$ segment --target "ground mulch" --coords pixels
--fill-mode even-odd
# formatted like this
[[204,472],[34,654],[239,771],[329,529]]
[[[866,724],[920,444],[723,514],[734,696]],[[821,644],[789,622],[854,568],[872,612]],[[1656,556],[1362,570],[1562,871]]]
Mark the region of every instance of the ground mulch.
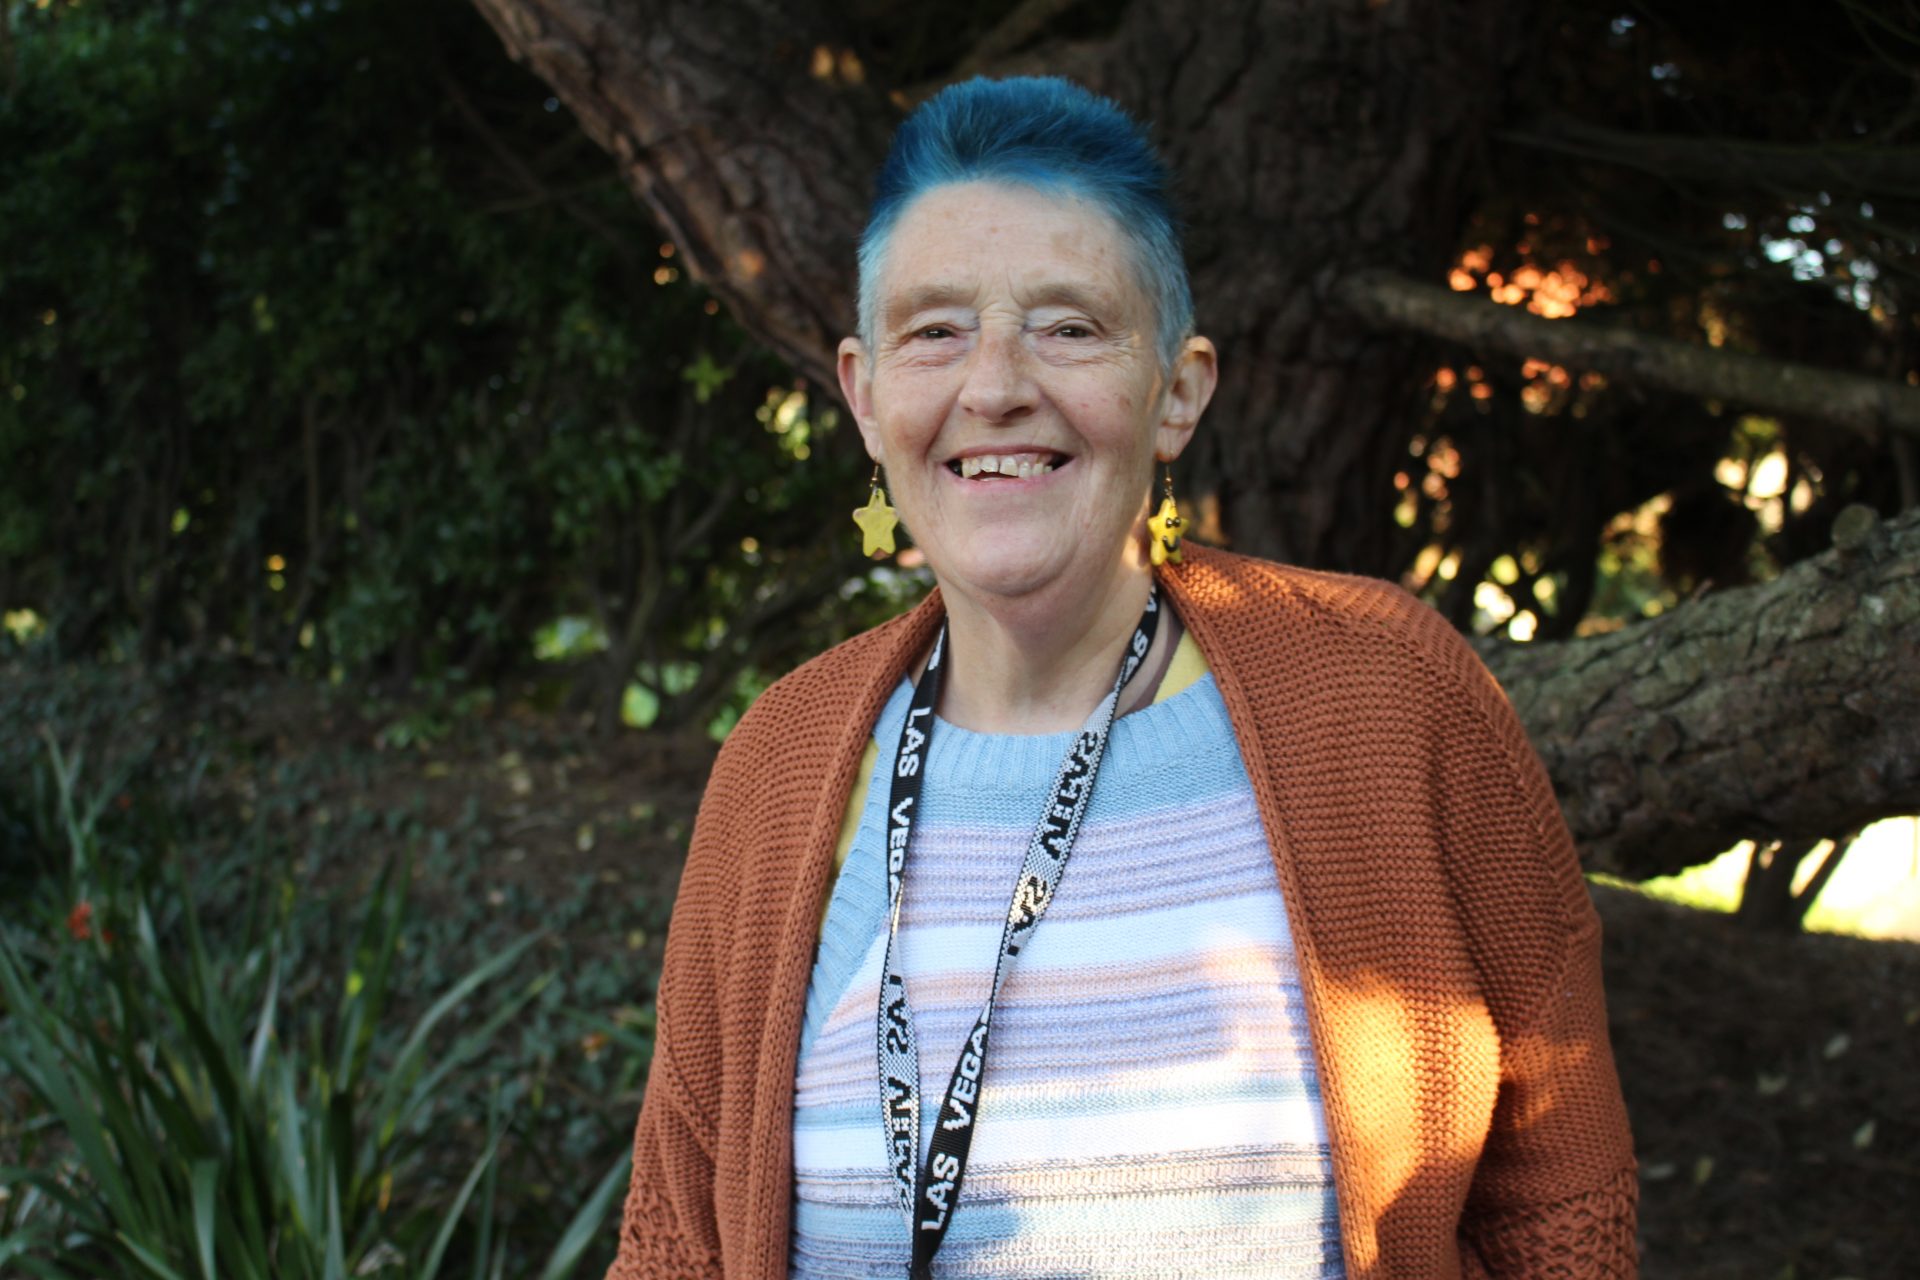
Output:
[[1660,902],[1630,891],[1595,887],[1606,932],[1604,955],[1612,1037],[1641,1162],[1644,1275],[1709,1280],[1920,1276],[1920,1042],[1920,945],[1821,935],[1770,937],[1742,930],[1730,917]]

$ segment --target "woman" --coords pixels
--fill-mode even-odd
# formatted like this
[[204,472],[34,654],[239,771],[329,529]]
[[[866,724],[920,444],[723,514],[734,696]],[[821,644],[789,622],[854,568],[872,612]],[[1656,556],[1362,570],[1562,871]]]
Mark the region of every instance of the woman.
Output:
[[[615,1277],[844,1275],[1445,1277],[1633,1275],[1635,1174],[1598,985],[1598,925],[1545,776],[1499,690],[1447,624],[1393,586],[1180,546],[1172,498],[1148,521],[1154,468],[1180,456],[1215,388],[1215,349],[1197,335],[1162,170],[1138,128],[1112,105],[1059,80],[974,81],[945,90],[901,126],[860,251],[860,330],[838,353],[843,393],[939,586],[921,607],[812,661],[766,692],[725,743],[704,798],[670,932],[659,1027]],[[879,483],[857,517],[870,544],[891,542]]]

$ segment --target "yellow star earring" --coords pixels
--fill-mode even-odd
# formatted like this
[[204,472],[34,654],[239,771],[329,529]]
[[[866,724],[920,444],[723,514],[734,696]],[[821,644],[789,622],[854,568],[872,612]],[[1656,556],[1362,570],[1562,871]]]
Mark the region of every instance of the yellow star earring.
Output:
[[1181,534],[1187,522],[1180,514],[1173,495],[1170,465],[1164,468],[1164,497],[1158,512],[1148,520],[1151,563],[1156,566],[1169,562],[1177,564],[1181,562]]
[[870,483],[870,494],[867,504],[853,512],[853,519],[862,532],[863,554],[878,559],[883,559],[896,551],[894,533],[898,520],[895,508],[887,504],[885,491],[880,485],[880,465],[876,461]]

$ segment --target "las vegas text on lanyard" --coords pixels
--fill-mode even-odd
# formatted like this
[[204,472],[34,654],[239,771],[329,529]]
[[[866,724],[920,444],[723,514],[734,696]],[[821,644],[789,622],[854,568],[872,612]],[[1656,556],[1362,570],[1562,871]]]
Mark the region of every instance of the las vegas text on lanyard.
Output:
[[912,1239],[911,1277],[926,1277],[957,1205],[972,1138],[995,1001],[1014,958],[1030,938],[1059,883],[1091,796],[1121,694],[1149,651],[1160,619],[1156,588],[1150,586],[1146,607],[1130,640],[1113,687],[1077,733],[1059,767],[1045,808],[1033,833],[1011,897],[989,993],[956,1063],[940,1108],[926,1167],[919,1166],[920,1101],[918,1052],[910,1007],[896,952],[904,885],[904,870],[944,668],[947,632],[944,623],[910,704],[896,753],[887,820],[889,918],[877,1022],[878,1058],[883,1118],[895,1187]]

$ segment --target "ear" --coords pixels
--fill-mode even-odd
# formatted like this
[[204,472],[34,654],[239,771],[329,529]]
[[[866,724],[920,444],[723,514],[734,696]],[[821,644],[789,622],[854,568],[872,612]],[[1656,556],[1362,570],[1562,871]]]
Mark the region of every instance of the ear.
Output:
[[846,337],[839,344],[837,359],[837,372],[842,394],[854,417],[870,458],[882,464],[880,438],[872,403],[872,380],[871,365],[863,346],[858,338]]
[[1166,462],[1176,459],[1186,447],[1214,392],[1217,382],[1217,355],[1213,343],[1205,337],[1195,336],[1187,340],[1175,362],[1164,397],[1161,418],[1155,432],[1156,460]]

